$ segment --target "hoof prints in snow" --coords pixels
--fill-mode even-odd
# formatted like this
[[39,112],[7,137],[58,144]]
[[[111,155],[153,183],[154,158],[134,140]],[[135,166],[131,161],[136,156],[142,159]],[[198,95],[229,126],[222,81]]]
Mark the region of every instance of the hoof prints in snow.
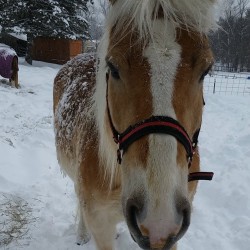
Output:
[[30,239],[30,235],[29,233],[31,225],[37,220],[32,213],[32,209],[29,205],[27,201],[17,196],[3,193],[0,193],[0,247],[7,247],[10,243],[15,242],[15,244],[22,246],[29,244]]

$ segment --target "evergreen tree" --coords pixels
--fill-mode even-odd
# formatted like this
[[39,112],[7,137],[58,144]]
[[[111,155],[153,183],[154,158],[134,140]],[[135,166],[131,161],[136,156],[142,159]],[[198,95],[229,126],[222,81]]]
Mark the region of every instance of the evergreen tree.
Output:
[[8,23],[7,19],[9,11],[10,11],[10,7],[6,0],[0,0],[0,33],[5,31],[6,24]]
[[88,10],[87,7],[87,3],[93,0],[19,0],[0,0],[0,4],[4,3],[0,9],[0,16],[2,16],[0,20],[1,24],[5,31],[11,32],[22,32],[27,34],[27,39],[28,47],[26,59],[30,64],[32,62],[31,53],[32,44],[35,37],[39,36],[63,38],[76,39],[83,39],[88,37],[88,23],[84,17]]

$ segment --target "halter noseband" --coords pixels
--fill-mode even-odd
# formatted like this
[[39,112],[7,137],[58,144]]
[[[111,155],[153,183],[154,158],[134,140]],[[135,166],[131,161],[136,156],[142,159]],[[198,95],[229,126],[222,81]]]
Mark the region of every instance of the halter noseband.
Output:
[[[177,121],[170,117],[164,116],[153,116],[148,119],[142,121],[134,125],[127,128],[124,132],[120,134],[116,131],[114,131],[114,140],[119,146],[118,150],[124,153],[131,144],[142,137],[150,134],[155,133],[166,134],[174,136],[184,147],[187,153],[187,160],[191,163],[194,152],[194,148],[192,143],[188,135],[185,130]],[[122,158],[118,158],[118,162],[121,163]]]
[[[192,141],[183,126],[176,120],[170,117],[166,116],[153,116],[148,119],[144,120],[133,125],[128,127],[123,133],[119,133],[116,129],[113,123],[109,107],[108,98],[108,75],[106,78],[107,84],[107,88],[106,97],[108,118],[113,135],[113,138],[116,144],[118,144],[117,156],[117,160],[119,164],[121,164],[123,156],[126,151],[131,144],[141,138],[152,133],[157,134],[166,134],[175,137],[177,141],[181,143],[184,147],[186,151],[187,155],[188,166],[190,169],[195,150],[197,146],[200,129],[199,129],[194,133]],[[214,173],[212,172],[194,172],[188,174],[188,181],[205,180],[212,180]]]

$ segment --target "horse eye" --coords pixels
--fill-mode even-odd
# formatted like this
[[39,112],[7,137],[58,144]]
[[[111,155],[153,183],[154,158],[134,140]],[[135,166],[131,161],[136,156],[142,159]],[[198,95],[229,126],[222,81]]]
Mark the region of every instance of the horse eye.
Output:
[[209,66],[209,68],[205,71],[203,73],[200,78],[200,82],[202,82],[211,69],[211,66]]
[[113,78],[119,80],[120,78],[119,72],[118,68],[114,66],[111,62],[107,62],[107,64],[109,68],[111,75]]

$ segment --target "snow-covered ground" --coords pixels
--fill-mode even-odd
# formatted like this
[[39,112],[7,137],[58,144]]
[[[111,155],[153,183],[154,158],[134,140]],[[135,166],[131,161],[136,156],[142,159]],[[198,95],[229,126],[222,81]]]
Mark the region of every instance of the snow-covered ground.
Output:
[[[53,79],[61,66],[45,63],[35,62],[33,66],[28,66],[21,57],[19,76],[21,88],[16,90],[5,84],[0,83],[0,249],[17,250],[21,249],[34,250],[94,250],[94,244],[91,240],[87,245],[79,247],[75,245],[75,223],[76,202],[72,182],[67,178],[63,178],[56,160],[52,116],[52,95]],[[202,129],[200,136],[200,147],[203,171],[215,171],[215,176],[212,182],[200,182],[195,199],[191,226],[183,239],[179,242],[179,250],[250,250],[250,124],[250,96],[219,95],[205,94],[206,104]],[[116,240],[116,250],[140,250],[131,239],[125,225],[121,223],[118,227],[121,236]],[[14,239],[8,246],[2,244],[10,238]],[[13,227],[13,220],[17,223],[20,229]],[[13,232],[4,233],[12,228]]]
[[250,73],[245,72],[239,73],[228,73],[217,71],[216,71],[211,74],[213,75],[208,75],[206,78],[204,91],[206,92],[210,92],[210,93],[214,92],[218,94],[235,95],[250,95]]

